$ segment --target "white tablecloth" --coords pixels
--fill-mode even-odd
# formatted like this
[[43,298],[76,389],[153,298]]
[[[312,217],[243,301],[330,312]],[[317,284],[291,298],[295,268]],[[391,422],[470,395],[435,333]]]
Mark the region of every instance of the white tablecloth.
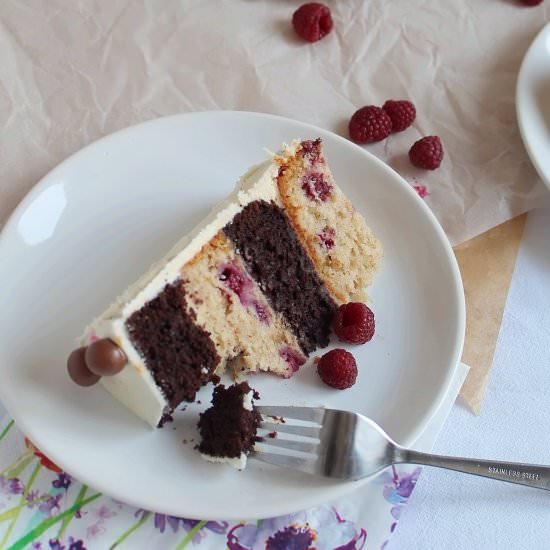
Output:
[[[480,416],[476,417],[459,405],[455,406],[436,444],[434,452],[457,455],[550,464],[550,209],[530,213],[509,294],[485,401]],[[550,493],[441,470],[424,468],[408,506],[403,513],[398,527],[386,550],[476,549],[491,550],[550,549]]]

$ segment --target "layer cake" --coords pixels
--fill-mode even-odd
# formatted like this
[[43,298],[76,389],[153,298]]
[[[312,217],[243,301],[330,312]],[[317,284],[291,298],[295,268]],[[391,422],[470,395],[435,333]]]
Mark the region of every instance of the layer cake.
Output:
[[382,246],[335,182],[323,153],[321,139],[294,142],[249,171],[241,178],[232,194],[119,298],[85,330],[80,344],[85,347],[108,338],[122,351],[127,364],[116,375],[103,377],[100,381],[111,394],[152,426],[159,426],[182,401],[193,401],[200,387],[217,378],[228,368],[238,374],[265,371],[287,378],[300,368],[313,351],[328,344],[331,321],[336,308],[343,303],[365,299],[365,288],[370,284],[382,254]]

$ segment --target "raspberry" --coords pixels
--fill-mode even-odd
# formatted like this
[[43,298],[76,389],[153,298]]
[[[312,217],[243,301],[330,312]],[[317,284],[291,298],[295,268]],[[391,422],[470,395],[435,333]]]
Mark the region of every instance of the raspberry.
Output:
[[319,162],[323,162],[321,158],[321,144],[322,142],[320,138],[315,139],[317,140],[306,140],[301,142],[301,152],[303,156],[307,159],[313,164]]
[[374,106],[365,106],[354,113],[349,122],[349,130],[350,138],[355,142],[361,144],[366,144],[383,140],[392,132],[392,123],[391,119],[388,115],[382,108]]
[[224,266],[223,270],[219,276],[220,280],[224,282],[227,287],[240,297],[243,293],[246,287],[250,286],[250,283],[243,272],[236,266],[235,262],[231,262]]
[[334,349],[323,355],[317,365],[319,375],[325,384],[338,389],[345,389],[354,385],[357,377],[357,367],[356,362],[352,354],[342,349]]
[[330,11],[328,7],[322,4],[315,2],[304,4],[295,11],[292,18],[292,23],[297,34],[302,38],[309,42],[315,42],[321,39],[329,33],[333,27],[333,23]]
[[280,357],[287,362],[294,372],[298,371],[300,367],[306,362],[306,358],[299,352],[286,345],[284,345],[279,351]]
[[413,187],[419,196],[423,199],[429,195],[430,195],[425,185],[413,185]]
[[413,103],[407,100],[388,100],[383,104],[383,109],[389,116],[392,122],[392,132],[400,132],[405,130],[412,124],[416,117],[416,109]]
[[409,157],[412,164],[417,167],[429,170],[434,170],[439,167],[443,158],[444,154],[440,138],[436,136],[427,136],[415,142],[409,151]]
[[331,250],[335,245],[335,240],[336,232],[334,228],[327,226],[325,226],[320,233],[317,234],[320,240],[321,246],[327,250]]
[[373,312],[369,307],[362,303],[356,303],[352,302],[340,306],[335,315],[333,321],[333,329],[341,341],[354,344],[363,344],[371,340],[375,331],[375,321]]
[[332,184],[328,181],[323,173],[310,173],[302,177],[302,189],[306,195],[311,201],[324,202],[330,197],[333,188]]
[[526,6],[535,6],[541,4],[543,0],[520,0],[521,3]]

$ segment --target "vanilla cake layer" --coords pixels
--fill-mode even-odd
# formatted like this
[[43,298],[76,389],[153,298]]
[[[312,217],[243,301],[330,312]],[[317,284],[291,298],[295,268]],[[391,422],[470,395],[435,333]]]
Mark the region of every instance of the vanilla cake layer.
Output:
[[189,299],[188,307],[195,312],[197,324],[208,328],[213,342],[220,356],[220,362],[216,368],[216,374],[222,374],[228,363],[234,370],[250,372],[270,371],[288,378],[306,361],[295,336],[286,327],[283,317],[274,311],[253,278],[249,275],[241,258],[235,251],[233,244],[221,231],[188,263],[181,269],[181,277]]
[[124,352],[129,362],[119,375],[102,378],[102,383],[109,392],[152,426],[162,422],[182,400],[192,401],[197,390],[230,365],[244,371],[269,370],[286,378],[302,365],[309,353],[328,344],[331,320],[338,304],[363,295],[364,286],[369,284],[381,256],[381,247],[357,212],[336,185],[323,155],[321,140],[296,142],[243,176],[232,194],[203,223],[182,240],[86,329],[83,339],[84,346],[99,338],[111,338]]
[[355,209],[351,203],[336,184],[323,153],[320,140],[306,142],[300,154],[283,155],[279,160],[280,166],[278,181],[279,195],[286,213],[290,218],[298,236],[316,268],[324,284],[338,303],[345,303],[351,301],[364,301],[366,297],[365,288],[369,286],[382,256],[381,244],[368,227],[364,219]]

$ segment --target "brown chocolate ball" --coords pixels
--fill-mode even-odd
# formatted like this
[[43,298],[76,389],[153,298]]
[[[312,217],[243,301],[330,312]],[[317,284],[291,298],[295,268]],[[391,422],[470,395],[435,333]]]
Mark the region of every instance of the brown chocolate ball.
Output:
[[75,350],[69,355],[67,362],[67,368],[70,378],[78,385],[86,387],[94,385],[100,380],[100,376],[90,371],[85,362],[85,356],[86,348],[82,347]]
[[85,360],[88,368],[95,374],[101,376],[111,376],[117,374],[123,369],[126,364],[127,360],[126,356],[121,348],[108,338],[104,338],[93,343],[88,346],[85,353]]

